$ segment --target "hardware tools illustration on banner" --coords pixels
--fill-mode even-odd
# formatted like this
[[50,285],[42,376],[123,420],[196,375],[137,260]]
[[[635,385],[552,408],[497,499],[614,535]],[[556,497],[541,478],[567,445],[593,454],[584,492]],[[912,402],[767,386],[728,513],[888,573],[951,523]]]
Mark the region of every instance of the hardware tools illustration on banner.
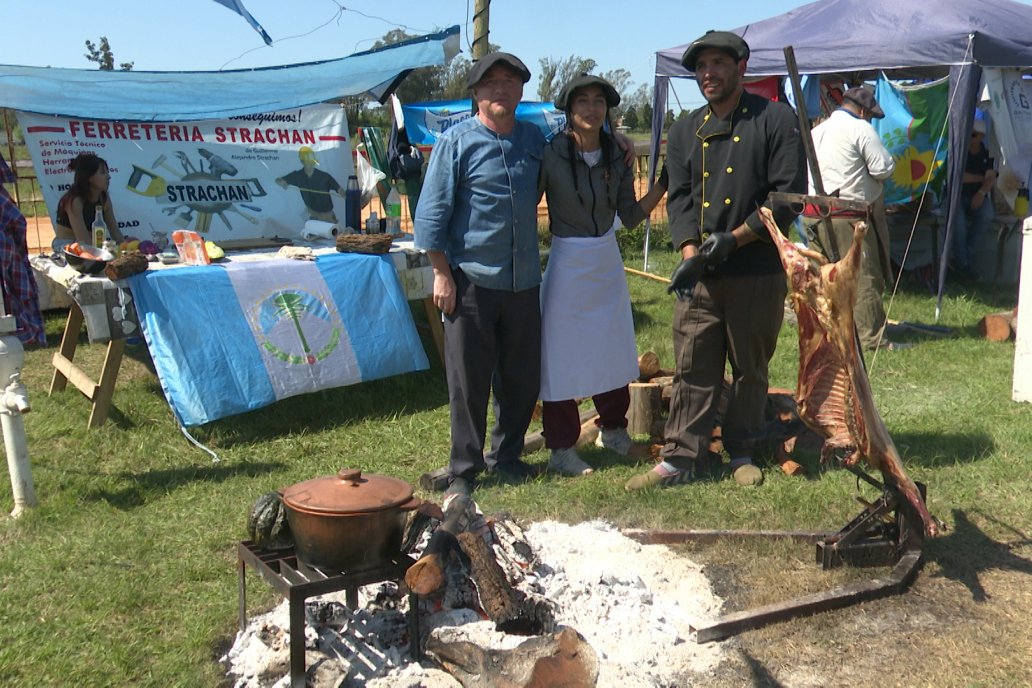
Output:
[[[199,159],[196,167],[184,150],[175,151],[182,170],[174,169],[166,155],[159,155],[149,169],[133,164],[133,171],[126,186],[128,190],[145,197],[153,197],[167,215],[175,215],[183,224],[183,228],[191,228],[203,234],[209,231],[213,215],[217,215],[229,230],[234,229],[226,213],[232,212],[257,225],[260,220],[242,209],[261,213],[262,208],[253,204],[253,200],[267,195],[259,180],[255,177],[238,179],[232,178],[239,172],[235,166],[206,148],[198,148]],[[174,182],[156,172],[159,168],[171,174]]]

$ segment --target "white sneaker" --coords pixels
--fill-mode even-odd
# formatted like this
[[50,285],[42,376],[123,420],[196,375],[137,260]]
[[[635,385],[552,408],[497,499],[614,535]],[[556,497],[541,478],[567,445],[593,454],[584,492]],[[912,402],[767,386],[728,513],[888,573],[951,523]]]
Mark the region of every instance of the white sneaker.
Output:
[[614,428],[612,429],[602,429],[597,437],[595,441],[596,446],[607,449],[623,456],[627,456],[634,442],[625,428]]
[[553,471],[565,476],[574,477],[586,475],[593,473],[593,468],[581,459],[573,447],[557,449],[551,449],[551,456],[548,463],[548,468]]

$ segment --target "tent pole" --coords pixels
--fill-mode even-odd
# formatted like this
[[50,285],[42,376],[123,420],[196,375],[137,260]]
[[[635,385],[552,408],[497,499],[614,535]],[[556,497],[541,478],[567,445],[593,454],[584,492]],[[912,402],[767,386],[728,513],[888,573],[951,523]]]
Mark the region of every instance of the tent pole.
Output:
[[[817,158],[811,134],[811,127],[805,103],[796,109],[800,125],[800,132],[814,187],[816,196],[826,196]],[[784,52],[787,69],[798,104],[803,92],[793,47],[785,45]],[[833,261],[838,261],[842,256],[837,243],[830,217],[822,217],[821,221],[824,225],[830,242]]]

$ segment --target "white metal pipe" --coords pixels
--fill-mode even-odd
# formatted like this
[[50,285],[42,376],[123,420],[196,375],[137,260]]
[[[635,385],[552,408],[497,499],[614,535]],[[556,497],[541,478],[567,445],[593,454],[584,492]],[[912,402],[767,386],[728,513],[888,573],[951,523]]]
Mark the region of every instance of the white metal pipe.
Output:
[[1022,238],[1022,252],[1020,264],[1018,314],[1015,354],[1012,384],[1012,400],[1019,402],[1032,402],[1032,217],[1024,219]]
[[21,343],[15,336],[0,336],[0,386],[4,390],[0,396],[0,418],[14,498],[14,508],[10,515],[17,518],[29,508],[37,506],[38,502],[34,488],[22,415],[30,411],[31,407],[26,389],[20,378],[21,369],[24,362],[24,351]]

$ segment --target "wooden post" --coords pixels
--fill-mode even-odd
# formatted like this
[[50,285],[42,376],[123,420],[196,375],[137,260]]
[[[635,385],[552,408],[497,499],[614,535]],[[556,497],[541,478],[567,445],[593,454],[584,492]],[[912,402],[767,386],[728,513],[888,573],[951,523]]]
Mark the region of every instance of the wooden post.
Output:
[[490,0],[476,0],[474,7],[473,26],[472,59],[475,62],[485,56],[489,51],[489,10]]
[[628,412],[628,433],[633,434],[651,434],[654,423],[660,416],[661,385],[649,382],[644,383],[630,383],[629,387],[630,397],[630,406]]

